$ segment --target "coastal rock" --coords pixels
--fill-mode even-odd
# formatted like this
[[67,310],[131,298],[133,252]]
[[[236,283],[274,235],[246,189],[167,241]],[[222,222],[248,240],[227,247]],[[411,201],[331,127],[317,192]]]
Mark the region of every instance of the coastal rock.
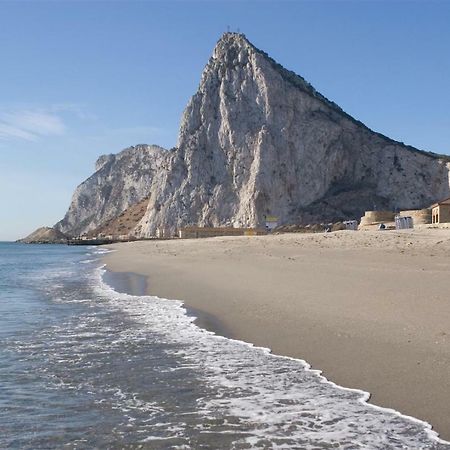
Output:
[[45,244],[59,244],[67,242],[67,236],[56,229],[49,227],[40,227],[32,233],[26,237],[17,241],[18,242],[30,244],[32,243]]
[[166,158],[166,150],[158,146],[152,145],[136,145],[128,148],[115,155],[105,155],[98,158],[96,165],[96,172],[76,188],[68,211],[63,219],[55,225],[56,229],[68,235],[73,236],[89,232],[119,215],[129,207],[142,201],[149,193],[154,175],[163,169],[164,162]]
[[55,227],[62,232],[73,235],[91,231],[122,213],[129,207],[148,197],[147,210],[131,233],[140,236],[154,236],[158,228],[172,231],[183,226],[218,226],[263,227],[267,216],[277,216],[279,225],[338,222],[347,219],[359,219],[365,210],[384,209],[420,209],[450,195],[449,181],[450,157],[421,151],[372,131],[319,93],[303,78],[283,68],[239,33],[225,33],[217,44],[211,57],[203,72],[198,90],[188,104],[181,121],[177,148],[165,151],[159,147],[142,145],[125,150],[117,155],[104,155],[96,163],[97,172],[77,188],[67,215]]
[[177,148],[168,159],[168,169],[157,174],[151,189],[148,210],[141,223],[142,235],[154,235],[157,227],[178,227],[187,225],[216,226],[228,225],[254,227],[263,225],[266,214],[277,216],[280,224],[291,223],[340,220],[360,217],[365,209],[421,208],[450,195],[448,158],[417,150],[372,131],[319,93],[301,77],[285,69],[251,44],[242,34],[226,33],[219,41],[202,75],[199,89],[188,104],[182,119]]

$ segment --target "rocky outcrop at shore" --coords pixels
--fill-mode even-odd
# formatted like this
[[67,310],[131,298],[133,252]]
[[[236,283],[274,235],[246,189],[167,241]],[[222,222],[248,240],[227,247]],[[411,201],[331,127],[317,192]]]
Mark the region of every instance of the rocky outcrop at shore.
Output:
[[72,234],[86,232],[117,216],[127,208],[148,196],[149,200],[147,210],[134,231],[141,236],[155,235],[157,228],[172,229],[187,225],[260,227],[267,215],[278,216],[279,224],[300,223],[317,223],[359,218],[366,209],[416,209],[426,207],[438,199],[450,196],[449,181],[449,158],[417,150],[372,131],[319,93],[303,78],[285,69],[249,42],[243,34],[224,33],[203,72],[198,90],[189,103],[182,118],[177,148],[167,152],[158,147],[137,146],[118,154],[100,157],[97,172],[77,188],[70,208],[64,219],[55,226],[60,230]]
[[96,172],[76,188],[68,211],[63,219],[55,225],[56,229],[71,236],[76,236],[97,228],[109,220],[115,218],[132,205],[139,203],[149,194],[155,174],[164,170],[164,163],[167,153],[163,148],[153,145],[137,145],[126,149],[115,155],[104,155],[99,157],[96,164]]
[[49,227],[41,227],[36,230],[32,233],[26,237],[17,241],[18,242],[30,244],[30,243],[39,244],[65,244],[67,241],[67,236],[59,231],[53,228]]

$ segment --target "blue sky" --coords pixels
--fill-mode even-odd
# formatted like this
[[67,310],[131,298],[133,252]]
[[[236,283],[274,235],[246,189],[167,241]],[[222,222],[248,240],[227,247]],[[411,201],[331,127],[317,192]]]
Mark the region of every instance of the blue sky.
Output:
[[302,75],[322,93],[374,130],[422,149],[450,155],[450,1],[444,1],[177,1],[0,1],[0,240],[16,239],[43,225],[52,225],[64,215],[75,187],[92,173],[95,161],[100,154],[117,152],[128,146],[140,143],[154,143],[169,148],[176,144],[179,121],[188,100],[197,88],[202,70],[221,34],[230,26],[232,31],[239,29],[256,45],[286,67]]

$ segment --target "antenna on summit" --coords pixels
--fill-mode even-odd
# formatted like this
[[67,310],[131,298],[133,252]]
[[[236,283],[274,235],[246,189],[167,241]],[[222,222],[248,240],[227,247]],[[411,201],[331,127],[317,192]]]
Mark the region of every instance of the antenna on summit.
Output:
[[227,33],[231,32],[230,31],[230,27],[231,26],[227,25]]

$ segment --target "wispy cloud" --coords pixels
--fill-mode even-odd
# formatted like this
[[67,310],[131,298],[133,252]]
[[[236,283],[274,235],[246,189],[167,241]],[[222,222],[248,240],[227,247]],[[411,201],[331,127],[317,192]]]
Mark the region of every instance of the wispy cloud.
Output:
[[49,107],[48,111],[52,113],[70,113],[77,117],[78,119],[85,120],[93,121],[99,119],[96,115],[88,111],[84,105],[75,103],[57,103],[59,104],[54,104]]
[[40,137],[49,136],[60,135],[64,134],[66,130],[66,126],[60,116],[54,113],[43,110],[29,110],[16,110],[5,112],[0,112],[0,139],[5,140],[18,139],[30,141],[37,141]]
[[58,103],[42,107],[38,107],[31,105],[12,105],[8,107],[5,105],[0,105],[0,141],[21,140],[36,142],[42,137],[55,136],[59,136],[65,134],[68,129],[67,122],[71,123],[74,118],[83,121],[96,121],[98,118],[87,110],[85,106],[81,104],[71,103]]

